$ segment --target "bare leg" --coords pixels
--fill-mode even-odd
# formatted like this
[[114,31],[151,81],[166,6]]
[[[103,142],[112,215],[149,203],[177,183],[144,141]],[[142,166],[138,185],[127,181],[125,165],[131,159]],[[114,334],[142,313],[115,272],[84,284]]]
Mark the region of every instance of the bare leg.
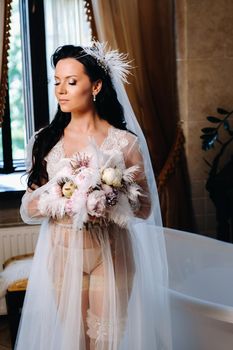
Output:
[[[102,319],[103,308],[104,286],[104,270],[103,263],[99,264],[92,272],[90,278],[89,300],[89,304],[90,308],[88,312],[88,328],[89,326],[88,334],[90,337],[90,350],[94,350],[98,349],[97,341],[100,334],[99,325]],[[105,350],[104,344],[101,344],[101,350]]]
[[117,312],[115,295],[116,291],[115,278],[110,281],[105,271],[103,263],[100,263],[92,272],[90,276],[89,301],[89,307],[87,320],[88,328],[88,334],[90,338],[90,350],[102,350],[117,349],[120,340],[123,332],[124,324],[125,319],[118,319],[116,312]]

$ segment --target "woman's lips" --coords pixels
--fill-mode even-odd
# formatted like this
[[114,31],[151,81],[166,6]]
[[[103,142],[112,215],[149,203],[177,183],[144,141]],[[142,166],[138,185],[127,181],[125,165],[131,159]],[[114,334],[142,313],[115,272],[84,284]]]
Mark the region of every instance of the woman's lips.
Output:
[[59,102],[61,104],[68,102],[69,100],[64,99],[60,99]]

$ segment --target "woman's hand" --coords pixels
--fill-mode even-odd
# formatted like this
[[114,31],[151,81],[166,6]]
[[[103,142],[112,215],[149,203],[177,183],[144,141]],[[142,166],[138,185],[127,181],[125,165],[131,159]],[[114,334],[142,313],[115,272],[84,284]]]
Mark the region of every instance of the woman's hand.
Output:
[[[41,218],[42,216],[38,209],[38,205],[39,197],[34,197],[36,198],[30,199],[28,200],[27,209],[28,215],[32,218],[34,217]],[[35,184],[32,184],[31,187],[28,187],[27,190],[29,196],[30,196],[30,194],[34,192],[35,190],[39,188],[39,186]]]

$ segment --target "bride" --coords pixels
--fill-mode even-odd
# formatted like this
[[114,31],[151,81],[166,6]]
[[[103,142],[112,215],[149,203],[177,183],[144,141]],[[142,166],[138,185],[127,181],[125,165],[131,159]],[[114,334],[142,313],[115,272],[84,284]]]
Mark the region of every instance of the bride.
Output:
[[93,46],[84,48],[70,45],[59,47],[51,57],[55,70],[55,93],[58,103],[58,109],[55,118],[48,126],[36,133],[28,146],[28,188],[22,200],[21,215],[25,222],[31,224],[42,223],[26,293],[15,349],[20,350],[154,350],[171,349],[169,311],[167,296],[167,264],[157,191],[147,146],[123,87],[130,67],[125,55],[107,49],[105,44],[95,42]]

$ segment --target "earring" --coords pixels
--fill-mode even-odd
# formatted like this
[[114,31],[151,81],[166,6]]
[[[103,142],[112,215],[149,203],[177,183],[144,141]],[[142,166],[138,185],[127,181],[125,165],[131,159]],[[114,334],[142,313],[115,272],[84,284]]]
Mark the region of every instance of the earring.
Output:
[[93,99],[94,103],[96,100],[96,96],[97,95],[93,94]]

